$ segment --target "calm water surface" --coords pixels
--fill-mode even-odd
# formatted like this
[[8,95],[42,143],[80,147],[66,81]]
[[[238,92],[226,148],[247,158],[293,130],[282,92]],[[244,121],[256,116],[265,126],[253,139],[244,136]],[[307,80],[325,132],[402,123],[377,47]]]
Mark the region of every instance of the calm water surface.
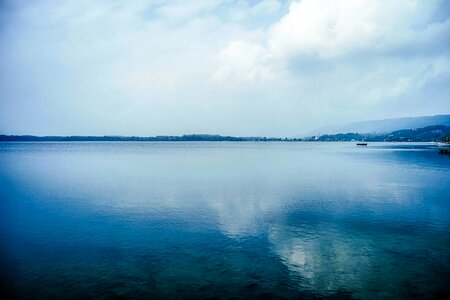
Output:
[[4,294],[25,299],[68,298],[232,298],[307,298],[359,299],[442,298],[450,296],[450,157],[441,155],[429,146],[413,144],[371,144],[367,147],[358,147],[351,143],[213,143],[205,142],[183,143],[102,143],[0,143],[0,287]]

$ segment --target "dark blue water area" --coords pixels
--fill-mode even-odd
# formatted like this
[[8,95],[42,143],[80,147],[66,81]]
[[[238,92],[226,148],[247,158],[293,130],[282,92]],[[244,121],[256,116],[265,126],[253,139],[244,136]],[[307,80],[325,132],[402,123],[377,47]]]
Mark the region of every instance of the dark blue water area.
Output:
[[29,299],[85,299],[196,298],[363,299],[425,299],[450,297],[450,157],[439,154],[436,148],[427,144],[394,144],[374,143],[366,147],[358,147],[352,143],[121,143],[0,143],[0,260],[2,293],[10,298]]

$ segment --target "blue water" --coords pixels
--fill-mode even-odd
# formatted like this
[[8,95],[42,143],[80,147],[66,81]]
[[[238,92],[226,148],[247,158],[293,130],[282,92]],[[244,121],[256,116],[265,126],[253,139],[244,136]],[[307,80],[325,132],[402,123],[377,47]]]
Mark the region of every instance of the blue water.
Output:
[[197,142],[189,143],[0,143],[0,265],[2,293],[22,299],[157,298],[259,298],[354,299],[449,298],[450,291],[450,157],[441,155],[429,145],[409,144],[371,144],[367,147],[358,147],[353,143],[228,143]]

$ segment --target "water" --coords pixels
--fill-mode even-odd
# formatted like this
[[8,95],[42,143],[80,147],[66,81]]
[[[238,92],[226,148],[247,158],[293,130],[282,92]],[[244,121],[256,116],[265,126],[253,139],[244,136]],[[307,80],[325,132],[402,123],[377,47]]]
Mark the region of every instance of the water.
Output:
[[450,276],[450,157],[440,155],[428,146],[413,144],[373,144],[360,148],[351,143],[213,143],[205,142],[183,143],[0,143],[0,257],[1,287],[3,294],[25,299],[68,298],[182,298],[233,297],[286,298],[383,299],[448,297]]

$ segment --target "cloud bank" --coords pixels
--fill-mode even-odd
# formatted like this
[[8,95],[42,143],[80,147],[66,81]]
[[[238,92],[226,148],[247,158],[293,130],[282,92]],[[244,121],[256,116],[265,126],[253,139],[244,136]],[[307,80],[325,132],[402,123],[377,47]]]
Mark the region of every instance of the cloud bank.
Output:
[[7,1],[0,5],[0,132],[8,134],[104,134],[143,135],[201,133],[245,135],[294,136],[325,125],[368,119],[450,113],[450,58],[448,41],[450,37],[450,4],[444,0],[397,0],[393,1],[357,0],[307,0],[287,2],[274,0],[252,1],[100,1]]

